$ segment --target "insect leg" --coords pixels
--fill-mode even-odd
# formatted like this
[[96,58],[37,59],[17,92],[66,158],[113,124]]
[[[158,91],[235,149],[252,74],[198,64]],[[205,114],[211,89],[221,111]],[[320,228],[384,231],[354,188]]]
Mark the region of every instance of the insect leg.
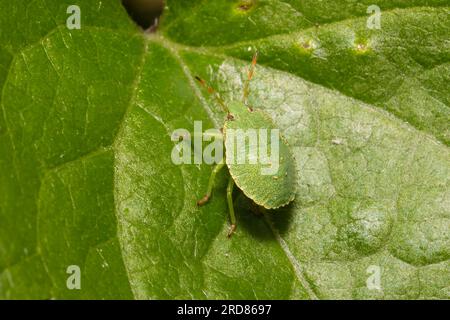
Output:
[[253,57],[251,65],[248,70],[248,76],[244,84],[243,97],[244,104],[247,105],[247,103],[249,92],[249,84],[254,74],[254,72],[257,61],[258,52],[256,51]]
[[200,206],[204,205],[209,199],[211,196],[213,187],[214,187],[215,178],[217,174],[225,165],[225,163],[223,159],[222,161],[217,164],[214,168],[210,176],[208,186],[207,192],[205,196],[201,199],[197,201],[197,205]]
[[214,96],[214,97],[219,104],[227,114],[230,114],[228,107],[226,106],[224,101],[216,91],[210,86],[206,83],[206,81],[197,76],[195,76],[195,78],[201,85],[207,89],[208,93],[209,93]]
[[227,235],[229,239],[235,231],[236,229],[236,219],[234,209],[233,200],[232,196],[234,185],[234,181],[232,177],[230,176],[227,188],[227,201],[229,210],[231,225],[230,229]]

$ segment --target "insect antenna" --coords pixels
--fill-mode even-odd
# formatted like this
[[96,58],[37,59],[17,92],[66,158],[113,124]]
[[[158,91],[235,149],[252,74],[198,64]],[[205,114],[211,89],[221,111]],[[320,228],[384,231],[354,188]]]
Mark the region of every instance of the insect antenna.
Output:
[[248,76],[244,84],[243,96],[244,104],[247,105],[247,101],[249,93],[249,83],[253,76],[255,71],[255,67],[257,62],[258,53],[256,50],[255,52],[252,59],[251,65],[248,70]]
[[210,86],[206,83],[206,81],[197,76],[195,76],[195,79],[204,87],[205,87],[210,94],[213,95],[216,100],[221,106],[227,114],[230,114],[230,112],[224,101],[216,91]]

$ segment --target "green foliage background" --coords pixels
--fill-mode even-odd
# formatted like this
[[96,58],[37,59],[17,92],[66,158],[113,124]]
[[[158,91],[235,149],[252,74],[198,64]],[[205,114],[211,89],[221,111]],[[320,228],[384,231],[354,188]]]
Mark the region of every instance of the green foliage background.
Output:
[[[450,299],[449,82],[450,78],[449,3],[443,0],[378,0],[382,13],[380,31],[366,28],[367,8],[373,1],[262,0],[258,1],[167,1],[159,32],[145,36],[130,20],[119,1],[77,0],[82,12],[82,30],[66,29],[66,9],[74,1],[58,0],[1,1],[0,20],[0,299],[33,298],[157,298],[360,299]],[[257,73],[251,87],[251,104],[270,113],[294,149],[299,173],[296,202],[263,218],[252,215],[249,202],[237,192],[238,233],[230,240],[226,239],[228,224],[224,173],[211,203],[198,210],[194,202],[204,193],[211,166],[172,165],[170,132],[179,127],[192,129],[194,120],[202,120],[205,127],[220,127],[224,116],[214,102],[192,81],[195,74],[207,79],[228,101],[240,98],[245,69],[255,48],[261,53]],[[81,290],[66,289],[66,267],[75,264],[82,268]],[[381,266],[381,290],[369,290],[366,285],[370,265]]]

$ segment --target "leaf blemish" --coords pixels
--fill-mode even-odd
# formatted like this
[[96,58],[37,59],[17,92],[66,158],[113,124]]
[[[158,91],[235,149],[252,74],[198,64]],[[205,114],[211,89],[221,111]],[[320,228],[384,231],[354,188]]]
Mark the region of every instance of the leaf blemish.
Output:
[[238,13],[246,13],[250,11],[254,6],[254,1],[248,0],[247,1],[243,1],[239,2],[235,8],[235,11]]
[[310,42],[306,42],[302,44],[303,48],[306,49],[310,49],[311,47],[311,43]]
[[314,52],[317,47],[317,43],[316,43],[311,39],[300,39],[299,41],[295,42],[294,47],[295,45],[296,50],[300,52],[300,54],[306,55],[310,55]]
[[354,44],[354,50],[356,53],[357,54],[364,54],[368,52],[369,52],[370,48],[367,42],[365,41],[361,41]]

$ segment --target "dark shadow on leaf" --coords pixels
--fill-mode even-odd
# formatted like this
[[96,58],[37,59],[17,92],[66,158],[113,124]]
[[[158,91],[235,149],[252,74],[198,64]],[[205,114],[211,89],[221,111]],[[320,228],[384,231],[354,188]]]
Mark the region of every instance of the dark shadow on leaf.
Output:
[[295,209],[294,202],[292,202],[286,206],[279,209],[273,210],[268,210],[267,213],[271,222],[280,235],[281,236],[285,235],[288,232],[293,219],[293,215],[295,214]]
[[282,234],[287,231],[292,220],[293,210],[291,205],[287,206],[287,207],[275,210],[266,210],[257,206],[253,201],[248,198],[241,192],[235,196],[235,209],[238,221],[238,228],[242,228],[251,235],[256,238],[263,241],[275,241],[273,234],[264,217],[264,213],[273,222],[276,229]]

